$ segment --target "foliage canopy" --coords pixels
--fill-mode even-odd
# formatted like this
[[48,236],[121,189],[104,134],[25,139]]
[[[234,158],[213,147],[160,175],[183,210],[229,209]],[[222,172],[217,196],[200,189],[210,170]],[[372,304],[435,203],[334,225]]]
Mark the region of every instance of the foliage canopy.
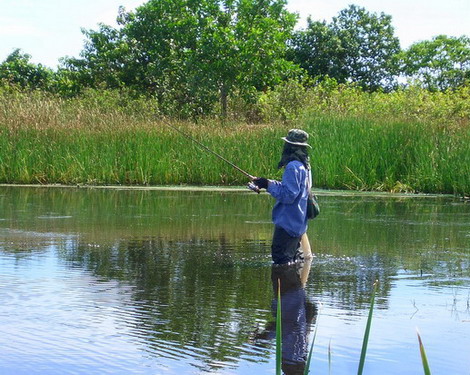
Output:
[[434,91],[458,87],[466,84],[470,79],[470,37],[464,36],[458,37],[451,37],[444,35],[439,35],[430,40],[421,41],[413,44],[407,50],[402,52],[401,57],[402,67],[403,73],[412,78],[419,80],[427,88]]
[[373,91],[380,88],[391,89],[395,84],[398,66],[396,57],[400,50],[399,40],[394,34],[394,29],[391,23],[391,16],[383,14],[377,15],[369,12],[364,8],[352,5],[342,10],[330,23],[308,20],[307,29],[298,31],[293,38],[291,54],[293,60],[308,72],[310,76],[328,76],[335,79],[340,83],[355,82],[364,88]]
[[452,37],[441,35],[429,40],[415,43],[405,50],[401,50],[389,15],[372,13],[361,7],[352,5],[342,10],[330,22],[309,20],[305,29],[294,31],[298,16],[288,11],[285,0],[149,0],[130,13],[121,7],[118,13],[116,27],[100,24],[96,30],[84,30],[85,44],[80,56],[63,58],[57,72],[31,61],[31,56],[16,49],[0,65],[0,88],[12,88],[22,91],[38,90],[55,93],[62,97],[87,96],[91,89],[104,94],[119,92],[122,97],[138,101],[147,98],[158,115],[187,118],[218,115],[237,117],[243,116],[250,121],[265,118],[273,100],[279,102],[279,111],[270,112],[287,120],[295,118],[309,99],[304,91],[315,86],[319,92],[326,87],[341,88],[348,86],[369,92],[396,92],[404,78],[413,83],[410,87],[420,86],[432,91],[458,90],[468,86],[470,79],[470,36]]
[[82,84],[89,86],[103,85],[108,88],[130,87],[136,91],[155,96],[163,108],[170,112],[176,107],[188,115],[210,113],[217,101],[226,112],[228,96],[236,91],[249,101],[256,92],[273,86],[293,73],[296,68],[294,64],[285,59],[286,42],[290,37],[296,22],[296,16],[285,9],[286,0],[207,0],[203,1],[185,0],[151,0],[130,13],[121,8],[118,16],[119,30],[102,24],[98,30],[84,30],[88,39],[81,59],[67,59],[66,66],[79,73]]

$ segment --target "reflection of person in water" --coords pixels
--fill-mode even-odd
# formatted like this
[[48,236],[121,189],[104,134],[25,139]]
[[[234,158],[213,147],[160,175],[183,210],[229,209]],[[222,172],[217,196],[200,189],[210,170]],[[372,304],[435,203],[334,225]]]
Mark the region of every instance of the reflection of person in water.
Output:
[[[308,351],[308,333],[317,314],[317,310],[315,305],[307,299],[304,287],[307,280],[312,261],[308,260],[299,267],[299,264],[283,265],[273,265],[271,274],[274,296],[272,304],[273,315],[277,312],[277,298],[278,280],[280,280],[281,304],[282,326],[282,369],[285,375],[292,375],[303,374],[305,367]],[[256,336],[257,339],[275,339],[275,322],[266,327],[265,331]]]

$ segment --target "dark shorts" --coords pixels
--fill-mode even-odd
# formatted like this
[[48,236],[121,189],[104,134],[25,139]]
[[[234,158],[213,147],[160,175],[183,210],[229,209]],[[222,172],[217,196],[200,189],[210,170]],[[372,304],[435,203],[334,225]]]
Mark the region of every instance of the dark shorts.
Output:
[[295,257],[300,246],[301,236],[297,237],[293,237],[288,234],[284,229],[278,226],[275,226],[271,248],[272,252],[272,258],[274,263],[279,264],[283,264],[295,261]]

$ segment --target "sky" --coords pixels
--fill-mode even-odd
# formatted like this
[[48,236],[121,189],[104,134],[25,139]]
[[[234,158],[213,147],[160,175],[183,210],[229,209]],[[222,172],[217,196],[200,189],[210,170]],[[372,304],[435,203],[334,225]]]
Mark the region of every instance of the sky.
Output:
[[[0,0],[0,63],[17,47],[32,56],[31,61],[53,68],[57,67],[60,57],[71,56],[78,57],[85,39],[80,29],[97,29],[98,22],[114,26],[119,6],[123,6],[129,11],[145,2],[145,0]],[[392,24],[403,48],[421,40],[428,40],[437,35],[444,34],[451,36],[470,35],[470,0],[288,0],[286,8],[299,14],[298,28],[305,27],[308,15],[314,20],[330,20],[350,4],[355,4],[363,7],[370,12],[392,15]]]

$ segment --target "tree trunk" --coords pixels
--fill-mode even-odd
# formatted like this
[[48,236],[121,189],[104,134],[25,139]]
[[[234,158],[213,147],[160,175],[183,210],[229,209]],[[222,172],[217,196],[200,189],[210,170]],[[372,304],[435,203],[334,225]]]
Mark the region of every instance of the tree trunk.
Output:
[[228,90],[225,84],[224,83],[221,85],[220,92],[220,97],[221,111],[221,115],[224,120],[227,116],[227,104],[228,94]]

